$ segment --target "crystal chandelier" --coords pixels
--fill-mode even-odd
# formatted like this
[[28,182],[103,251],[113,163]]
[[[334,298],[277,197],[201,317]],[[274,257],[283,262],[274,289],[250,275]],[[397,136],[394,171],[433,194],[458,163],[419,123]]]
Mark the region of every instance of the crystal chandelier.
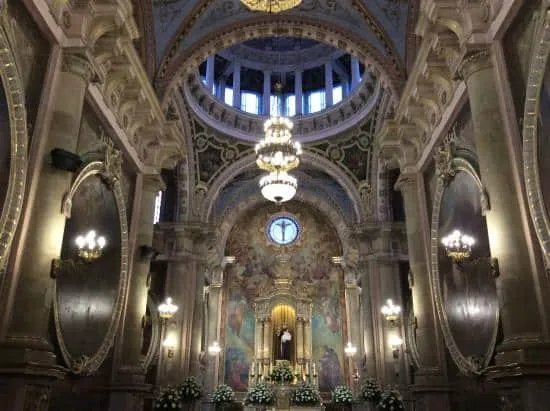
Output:
[[257,156],[257,163],[258,167],[269,172],[280,171],[288,171],[295,168],[299,165],[299,157],[302,153],[301,143],[291,141],[291,132],[293,124],[288,118],[282,117],[272,117],[264,123],[265,138],[256,145],[255,149]]
[[241,3],[253,11],[258,11],[270,13],[277,13],[294,8],[301,4],[302,0],[241,0]]
[[474,238],[468,235],[463,234],[458,230],[454,230],[452,233],[442,239],[442,244],[444,245],[447,255],[451,258],[454,263],[459,263],[469,258],[471,254],[472,248],[475,242]]
[[293,198],[297,190],[297,179],[285,171],[276,171],[265,175],[261,178],[259,183],[262,195],[269,200],[278,203],[286,202]]

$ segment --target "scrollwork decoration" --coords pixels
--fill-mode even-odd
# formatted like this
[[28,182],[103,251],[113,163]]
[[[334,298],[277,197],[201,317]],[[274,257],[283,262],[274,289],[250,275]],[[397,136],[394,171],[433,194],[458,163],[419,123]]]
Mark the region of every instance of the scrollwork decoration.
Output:
[[[28,143],[27,116],[25,107],[23,82],[17,66],[16,59],[5,28],[7,24],[7,16],[2,15],[0,22],[0,77],[5,90],[9,113],[10,135],[10,170],[8,186],[4,203],[2,207],[0,219],[0,266],[1,266],[10,246],[21,213],[22,203],[24,197],[27,168],[27,147]],[[5,9],[5,1],[0,0],[0,13]]]
[[161,336],[161,328],[160,317],[158,311],[157,305],[151,297],[152,296],[148,295],[147,304],[147,308],[149,309],[152,331],[151,339],[149,347],[144,359],[141,365],[145,371],[149,369],[159,358],[159,351]]
[[[491,360],[496,344],[498,332],[498,325],[500,314],[497,310],[494,322],[493,335],[485,353],[479,357],[465,357],[459,348],[451,331],[445,308],[441,289],[439,267],[439,253],[440,241],[438,228],[439,224],[441,205],[445,189],[459,171],[465,172],[474,180],[479,190],[483,216],[489,208],[489,199],[486,191],[474,167],[467,161],[459,157],[453,158],[449,163],[449,151],[444,152],[440,149],[441,155],[440,159],[443,172],[438,172],[438,177],[433,204],[431,238],[431,258],[432,268],[429,272],[436,308],[444,338],[452,358],[461,372],[467,375],[473,374],[478,375],[483,373]],[[489,259],[489,268],[493,277],[498,276],[498,265],[496,259]]]
[[538,150],[540,103],[540,95],[544,84],[544,80],[550,54],[550,13],[545,9],[549,6],[545,4],[534,38],[540,39],[533,46],[525,102],[523,128],[523,152],[524,176],[530,213],[537,236],[547,258],[550,256],[550,219],[547,208],[542,191],[539,165]]
[[[73,358],[65,343],[59,316],[59,307],[56,286],[54,301],[54,320],[56,333],[62,357],[72,373],[79,375],[91,375],[101,366],[113,344],[122,314],[123,304],[126,298],[128,281],[128,232],[126,207],[124,199],[124,195],[120,181],[121,159],[119,151],[107,145],[104,161],[93,161],[85,165],[75,178],[69,191],[64,197],[61,209],[63,214],[69,219],[71,215],[72,200],[79,187],[86,179],[97,175],[101,176],[113,192],[117,207],[120,226],[120,273],[119,286],[109,327],[105,336],[97,352],[90,356],[81,356],[77,358]],[[63,269],[67,268],[66,263],[54,261],[52,268],[52,276],[62,275]]]

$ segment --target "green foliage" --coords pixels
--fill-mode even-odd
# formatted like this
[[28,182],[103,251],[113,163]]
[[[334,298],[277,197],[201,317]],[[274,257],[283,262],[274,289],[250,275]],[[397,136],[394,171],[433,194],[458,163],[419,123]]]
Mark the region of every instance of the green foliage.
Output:
[[250,387],[247,393],[245,400],[245,404],[264,404],[269,405],[275,403],[275,396],[273,391],[269,385],[263,382],[260,382]]
[[273,371],[270,376],[271,380],[277,382],[292,382],[294,379],[294,375],[289,365],[285,363],[275,367]]
[[341,385],[335,387],[332,392],[332,398],[334,403],[336,404],[351,405],[353,402],[353,394],[351,390],[347,386]]
[[293,392],[291,400],[293,404],[300,405],[311,405],[313,406],[321,404],[321,398],[319,393],[314,386],[309,383],[305,382],[300,382],[297,387]]
[[228,403],[232,402],[234,399],[234,394],[232,388],[227,385],[224,384],[220,384],[211,396],[213,402],[217,404]]

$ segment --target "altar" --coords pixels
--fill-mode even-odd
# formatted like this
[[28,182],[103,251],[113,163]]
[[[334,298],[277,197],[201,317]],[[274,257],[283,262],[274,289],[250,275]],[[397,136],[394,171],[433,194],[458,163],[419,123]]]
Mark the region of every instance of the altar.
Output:
[[255,356],[250,368],[249,379],[249,386],[257,382],[268,380],[277,365],[288,364],[295,376],[295,380],[307,380],[317,385],[317,367],[312,358],[312,334],[311,329],[312,303],[308,293],[301,292],[292,287],[292,280],[287,277],[275,279],[273,288],[267,293],[256,298],[254,306],[255,312],[255,345],[254,350]]

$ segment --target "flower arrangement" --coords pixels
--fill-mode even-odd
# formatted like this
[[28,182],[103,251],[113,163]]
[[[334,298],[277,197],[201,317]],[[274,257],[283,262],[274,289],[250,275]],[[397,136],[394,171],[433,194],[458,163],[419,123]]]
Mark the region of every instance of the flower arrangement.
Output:
[[287,364],[283,364],[276,366],[270,376],[271,380],[277,382],[292,382],[294,379],[294,375],[289,365]]
[[180,390],[176,387],[167,387],[160,390],[155,397],[154,406],[155,409],[163,409],[180,410],[182,407],[182,400],[180,394]]
[[332,398],[334,402],[334,403],[344,405],[351,405],[353,401],[353,394],[351,390],[347,386],[341,385],[335,387],[332,392]]
[[249,388],[245,400],[245,404],[263,404],[268,405],[273,404],[275,400],[275,396],[273,391],[269,385],[263,382],[260,382]]
[[400,411],[404,411],[404,405],[400,394],[396,391],[393,390],[382,393],[380,400],[378,404],[378,410]]
[[200,399],[202,395],[202,390],[201,386],[195,377],[190,377],[185,379],[183,383],[178,387],[182,401],[185,402],[191,402]]
[[368,378],[365,382],[361,387],[361,398],[368,402],[374,403],[378,403],[380,399],[382,393],[382,389],[380,385],[376,379],[372,378]]
[[319,393],[314,386],[307,382],[300,382],[297,387],[293,392],[291,399],[292,403],[298,405],[319,405],[321,402],[321,398]]
[[232,388],[227,385],[223,384],[220,384],[211,396],[213,402],[217,404],[227,403],[232,402],[234,398],[234,394]]

